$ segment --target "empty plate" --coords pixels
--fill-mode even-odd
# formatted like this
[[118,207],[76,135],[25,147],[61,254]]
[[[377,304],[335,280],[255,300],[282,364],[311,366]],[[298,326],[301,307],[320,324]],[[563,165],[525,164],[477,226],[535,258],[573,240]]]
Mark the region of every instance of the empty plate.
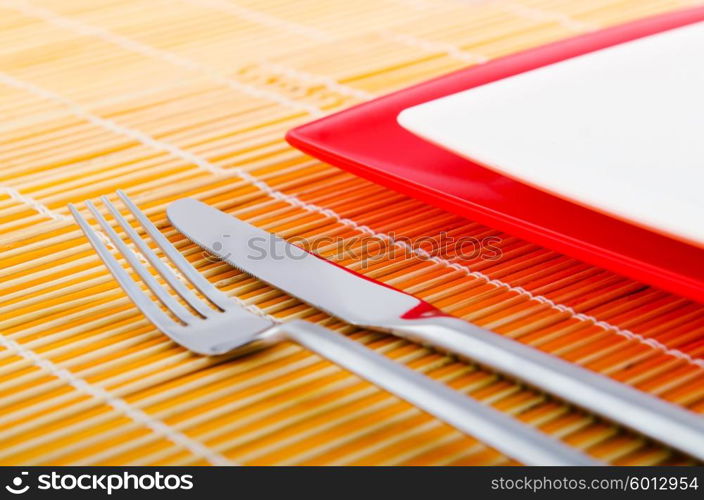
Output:
[[503,174],[569,200],[695,245],[704,246],[704,21],[586,54],[422,104],[402,111],[398,118],[400,124],[423,138]]
[[439,147],[407,131],[397,123],[397,117],[404,109],[601,49],[698,22],[704,21],[704,6],[663,14],[560,41],[464,69],[361,104],[293,129],[287,135],[287,140],[296,147],[331,164],[423,201],[560,252],[658,287],[704,302],[704,249],[683,242],[603,214],[517,181]]

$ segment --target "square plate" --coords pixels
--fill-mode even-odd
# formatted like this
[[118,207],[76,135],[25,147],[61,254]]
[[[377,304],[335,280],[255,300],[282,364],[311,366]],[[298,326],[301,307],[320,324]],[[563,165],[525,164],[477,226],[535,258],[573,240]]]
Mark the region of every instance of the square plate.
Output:
[[359,105],[289,131],[286,138],[292,145],[322,160],[423,201],[592,264],[606,268],[651,285],[704,302],[704,250],[585,208],[513,180],[444,150],[417,137],[398,125],[396,119],[401,110],[432,100],[607,47],[704,20],[704,6],[644,19],[550,44],[459,71]]
[[406,109],[397,118],[400,125],[423,138],[502,174],[574,202],[694,245],[704,248],[704,195],[704,21],[617,45],[503,79]]

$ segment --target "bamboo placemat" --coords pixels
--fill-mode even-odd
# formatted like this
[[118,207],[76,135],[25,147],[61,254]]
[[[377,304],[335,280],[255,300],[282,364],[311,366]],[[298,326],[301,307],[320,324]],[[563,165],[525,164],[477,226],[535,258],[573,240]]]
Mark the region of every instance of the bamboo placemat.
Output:
[[[364,272],[429,300],[449,312],[704,414],[704,307],[560,255],[397,194],[312,159],[285,145],[285,130],[320,115],[446,72],[579,33],[692,4],[673,0],[522,0],[518,1],[392,0],[323,1],[247,0],[0,0],[0,272],[2,301],[0,305],[0,464],[508,464],[508,458],[294,345],[285,344],[237,357],[209,358],[192,355],[153,329],[119,290],[70,219],[65,205],[125,189],[211,280],[261,312],[282,318],[305,317],[338,328],[353,338],[562,439],[596,457],[615,464],[687,464],[691,460],[508,379],[398,339],[345,326],[220,262],[210,260],[167,225],[163,209],[171,200],[191,195],[287,237],[368,236],[387,248],[406,249],[388,234],[412,238],[435,237],[444,231],[459,236],[497,236],[504,256],[495,260],[429,257],[421,248],[375,261]],[[340,263],[361,270],[364,255]]]

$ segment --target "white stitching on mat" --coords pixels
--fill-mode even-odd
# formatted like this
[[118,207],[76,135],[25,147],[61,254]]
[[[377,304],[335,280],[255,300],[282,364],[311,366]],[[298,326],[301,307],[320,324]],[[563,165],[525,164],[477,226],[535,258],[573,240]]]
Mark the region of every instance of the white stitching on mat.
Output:
[[12,340],[0,335],[0,343],[3,347],[15,351],[22,357],[32,362],[52,375],[67,383],[79,391],[104,401],[116,410],[122,412],[134,421],[147,427],[158,434],[168,439],[175,444],[188,450],[196,456],[201,456],[214,465],[236,465],[224,456],[210,449],[203,444],[172,428],[163,422],[154,418],[142,410],[133,407],[124,399],[111,395],[107,390],[93,385],[65,369],[59,367],[51,361],[41,357],[33,351]]
[[283,28],[292,33],[304,36],[304,37],[319,41],[331,41],[333,37],[322,31],[302,24],[289,21],[232,3],[225,3],[214,0],[180,0],[185,3],[204,8],[208,8],[231,14],[253,23],[269,27]]
[[17,10],[27,15],[39,18],[47,22],[83,35],[94,36],[127,50],[164,61],[179,67],[204,74],[216,81],[233,89],[251,96],[275,102],[289,108],[305,112],[314,116],[320,116],[325,113],[316,106],[300,103],[279,94],[251,86],[227,77],[214,69],[165,50],[159,49],[142,43],[112,32],[106,29],[94,26],[63,16],[45,8],[33,5],[28,2],[11,1],[3,0],[0,4],[8,8]]
[[103,118],[87,110],[77,103],[31,83],[17,79],[7,74],[0,72],[0,82],[26,91],[35,95],[60,104],[69,108],[72,113],[96,125],[118,134],[129,137],[143,144],[171,154],[216,174],[226,173],[225,170],[213,164],[174,145],[158,140],[138,130],[120,125],[112,120]]
[[555,302],[547,297],[535,294],[519,286],[514,286],[496,279],[492,279],[481,272],[473,271],[462,265],[431,255],[422,249],[414,247],[405,242],[399,241],[384,233],[376,231],[365,225],[361,225],[350,219],[341,216],[331,209],[324,208],[303,201],[293,195],[283,193],[270,186],[264,181],[246,172],[240,172],[241,176],[274,198],[288,203],[293,206],[329,217],[344,225],[389,242],[414,254],[420,258],[448,267],[496,286],[515,292],[564,312],[571,314],[574,318],[592,323],[606,330],[612,331],[630,340],[634,340],[700,367],[704,368],[704,360],[694,358],[688,354],[676,349],[669,348],[658,341],[608,323],[586,314],[578,312],[572,308]]
[[[117,411],[121,412],[134,421],[147,427],[158,434],[163,436],[178,446],[184,447],[197,456],[201,456],[214,465],[237,465],[222,455],[209,448],[205,445],[172,428],[162,421],[153,417],[141,410],[133,407],[124,399],[114,396],[104,389],[93,385],[77,376],[68,370],[59,367],[51,361],[41,357],[31,350],[26,348],[17,342],[0,334],[0,345],[30,361],[35,365],[67,383],[76,389],[98,399],[102,399]],[[72,222],[70,217],[54,213],[43,205],[24,196],[12,188],[0,187],[0,191],[13,191],[24,202],[50,217]],[[102,241],[114,252],[119,252],[111,240],[102,230],[93,228]],[[269,316],[265,313],[252,305],[244,304],[238,297],[233,297],[242,306],[260,316]],[[132,252],[146,265],[150,265],[141,252],[136,252],[132,248]]]
[[284,65],[264,60],[256,64],[264,69],[268,68],[283,75],[309,83],[317,84],[321,84],[330,90],[345,96],[355,97],[366,100],[376,96],[368,92],[345,85],[340,83],[334,79],[326,76],[314,74],[305,71],[292,68]]
[[425,0],[390,0],[396,3],[405,7],[420,11],[426,11],[430,9],[434,9],[436,10],[440,7],[437,3],[429,2]]
[[72,219],[67,216],[54,211],[50,209],[45,205],[28,196],[22,194],[15,189],[7,186],[0,186],[0,192],[8,195],[12,199],[16,201],[27,205],[42,215],[46,216],[54,220],[61,221],[71,221]]
[[464,266],[429,254],[424,250],[412,246],[405,242],[399,241],[384,233],[378,232],[365,225],[361,225],[350,219],[344,218],[330,209],[323,208],[304,202],[296,197],[279,192],[269,186],[263,181],[257,179],[257,187],[263,189],[261,184],[267,185],[265,191],[274,198],[285,201],[294,206],[330,217],[340,223],[361,231],[369,235],[389,242],[414,254],[420,258],[457,270],[468,276],[475,277],[495,286],[519,293],[533,300],[543,303],[563,312],[567,312],[575,318],[584,321],[589,322],[606,330],[611,331],[630,340],[634,340],[661,351],[666,354],[676,357],[696,366],[704,368],[704,360],[694,358],[688,354],[673,348],[669,348],[658,341],[608,323],[586,314],[578,312],[571,307],[559,304],[544,296],[535,294],[519,286],[514,286],[496,279],[492,279],[480,272],[471,270]]
[[235,174],[257,187],[271,197],[307,211],[317,213],[332,218],[338,222],[378,238],[383,239],[412,252],[419,257],[456,270],[496,286],[513,291],[567,313],[578,319],[592,323],[605,329],[610,330],[630,340],[634,340],[700,367],[704,367],[704,360],[692,358],[689,354],[668,347],[654,339],[649,339],[641,335],[578,312],[571,307],[556,303],[549,298],[535,294],[521,287],[516,287],[469,269],[456,263],[427,254],[424,250],[412,247],[406,243],[394,240],[388,235],[375,231],[367,226],[361,225],[350,219],[344,218],[332,210],[305,202],[294,196],[277,190],[262,180],[245,171],[238,169],[227,170],[217,166],[204,159],[183,150],[177,146],[157,140],[142,132],[122,126],[86,111],[76,103],[32,84],[26,83],[4,74],[0,72],[0,81],[7,79],[12,84],[46,98],[55,100],[92,117],[96,124],[107,127],[115,133],[128,133],[137,140],[146,139],[145,143],[169,152],[185,160],[190,161],[215,173]]
[[[395,240],[386,234],[375,231],[367,226],[362,226],[351,220],[342,217],[328,209],[314,210],[313,211],[332,217],[340,223],[357,229],[377,238],[382,239],[413,253],[421,258],[456,270],[490,284],[518,293],[538,302],[548,305],[560,311],[568,313],[577,319],[589,322],[606,330],[612,331],[630,340],[635,340],[670,355],[686,361],[691,364],[704,368],[704,360],[694,358],[688,354],[677,349],[672,349],[654,339],[647,338],[640,334],[624,329],[583,313],[579,313],[572,308],[555,302],[547,297],[535,294],[519,286],[514,286],[499,280],[490,278],[486,275],[477,271],[472,271],[461,265],[429,254],[422,249],[414,247],[405,242]],[[300,202],[295,205],[305,208]]]
[[480,54],[476,54],[465,50],[455,45],[441,42],[435,42],[416,37],[411,35],[398,33],[387,30],[384,30],[379,33],[384,37],[402,44],[432,52],[439,52],[444,53],[453,58],[466,62],[474,64],[480,64],[489,61],[489,58]]
[[533,7],[526,6],[515,2],[502,1],[497,3],[498,7],[502,9],[527,19],[538,21],[556,22],[568,29],[574,32],[581,33],[598,29],[598,27],[590,23],[577,20],[566,14],[555,12]]

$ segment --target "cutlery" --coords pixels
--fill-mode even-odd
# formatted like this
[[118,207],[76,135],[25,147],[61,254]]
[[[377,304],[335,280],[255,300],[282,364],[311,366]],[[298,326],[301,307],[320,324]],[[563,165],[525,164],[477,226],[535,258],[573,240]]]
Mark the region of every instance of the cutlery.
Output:
[[[385,357],[334,331],[303,320],[295,320],[280,324],[249,311],[219,290],[201,275],[174,247],[123,192],[117,193],[137,221],[178,271],[202,296],[201,298],[179,278],[176,272],[159,257],[107,197],[101,197],[109,212],[139,253],[133,251],[92,202],[86,200],[86,205],[104,232],[96,232],[73,204],[68,205],[71,213],[95,250],[129,297],[152,323],[175,342],[196,353],[207,355],[225,354],[241,348],[263,346],[286,340],[293,341],[400,397],[464,432],[478,437],[489,445],[526,464],[537,465],[596,465],[600,463],[582,453],[498,411]],[[104,239],[109,241],[159,302],[154,301],[131,276],[108,248]],[[150,267],[164,280],[159,282]]]
[[171,203],[167,208],[167,214],[172,224],[192,241],[227,262],[296,297],[349,323],[362,327],[384,331],[460,356],[506,374],[700,459],[704,459],[704,418],[694,413],[592,371],[442,312],[424,301],[379,282],[354,272],[291,244],[274,235],[196,200],[185,198]]

